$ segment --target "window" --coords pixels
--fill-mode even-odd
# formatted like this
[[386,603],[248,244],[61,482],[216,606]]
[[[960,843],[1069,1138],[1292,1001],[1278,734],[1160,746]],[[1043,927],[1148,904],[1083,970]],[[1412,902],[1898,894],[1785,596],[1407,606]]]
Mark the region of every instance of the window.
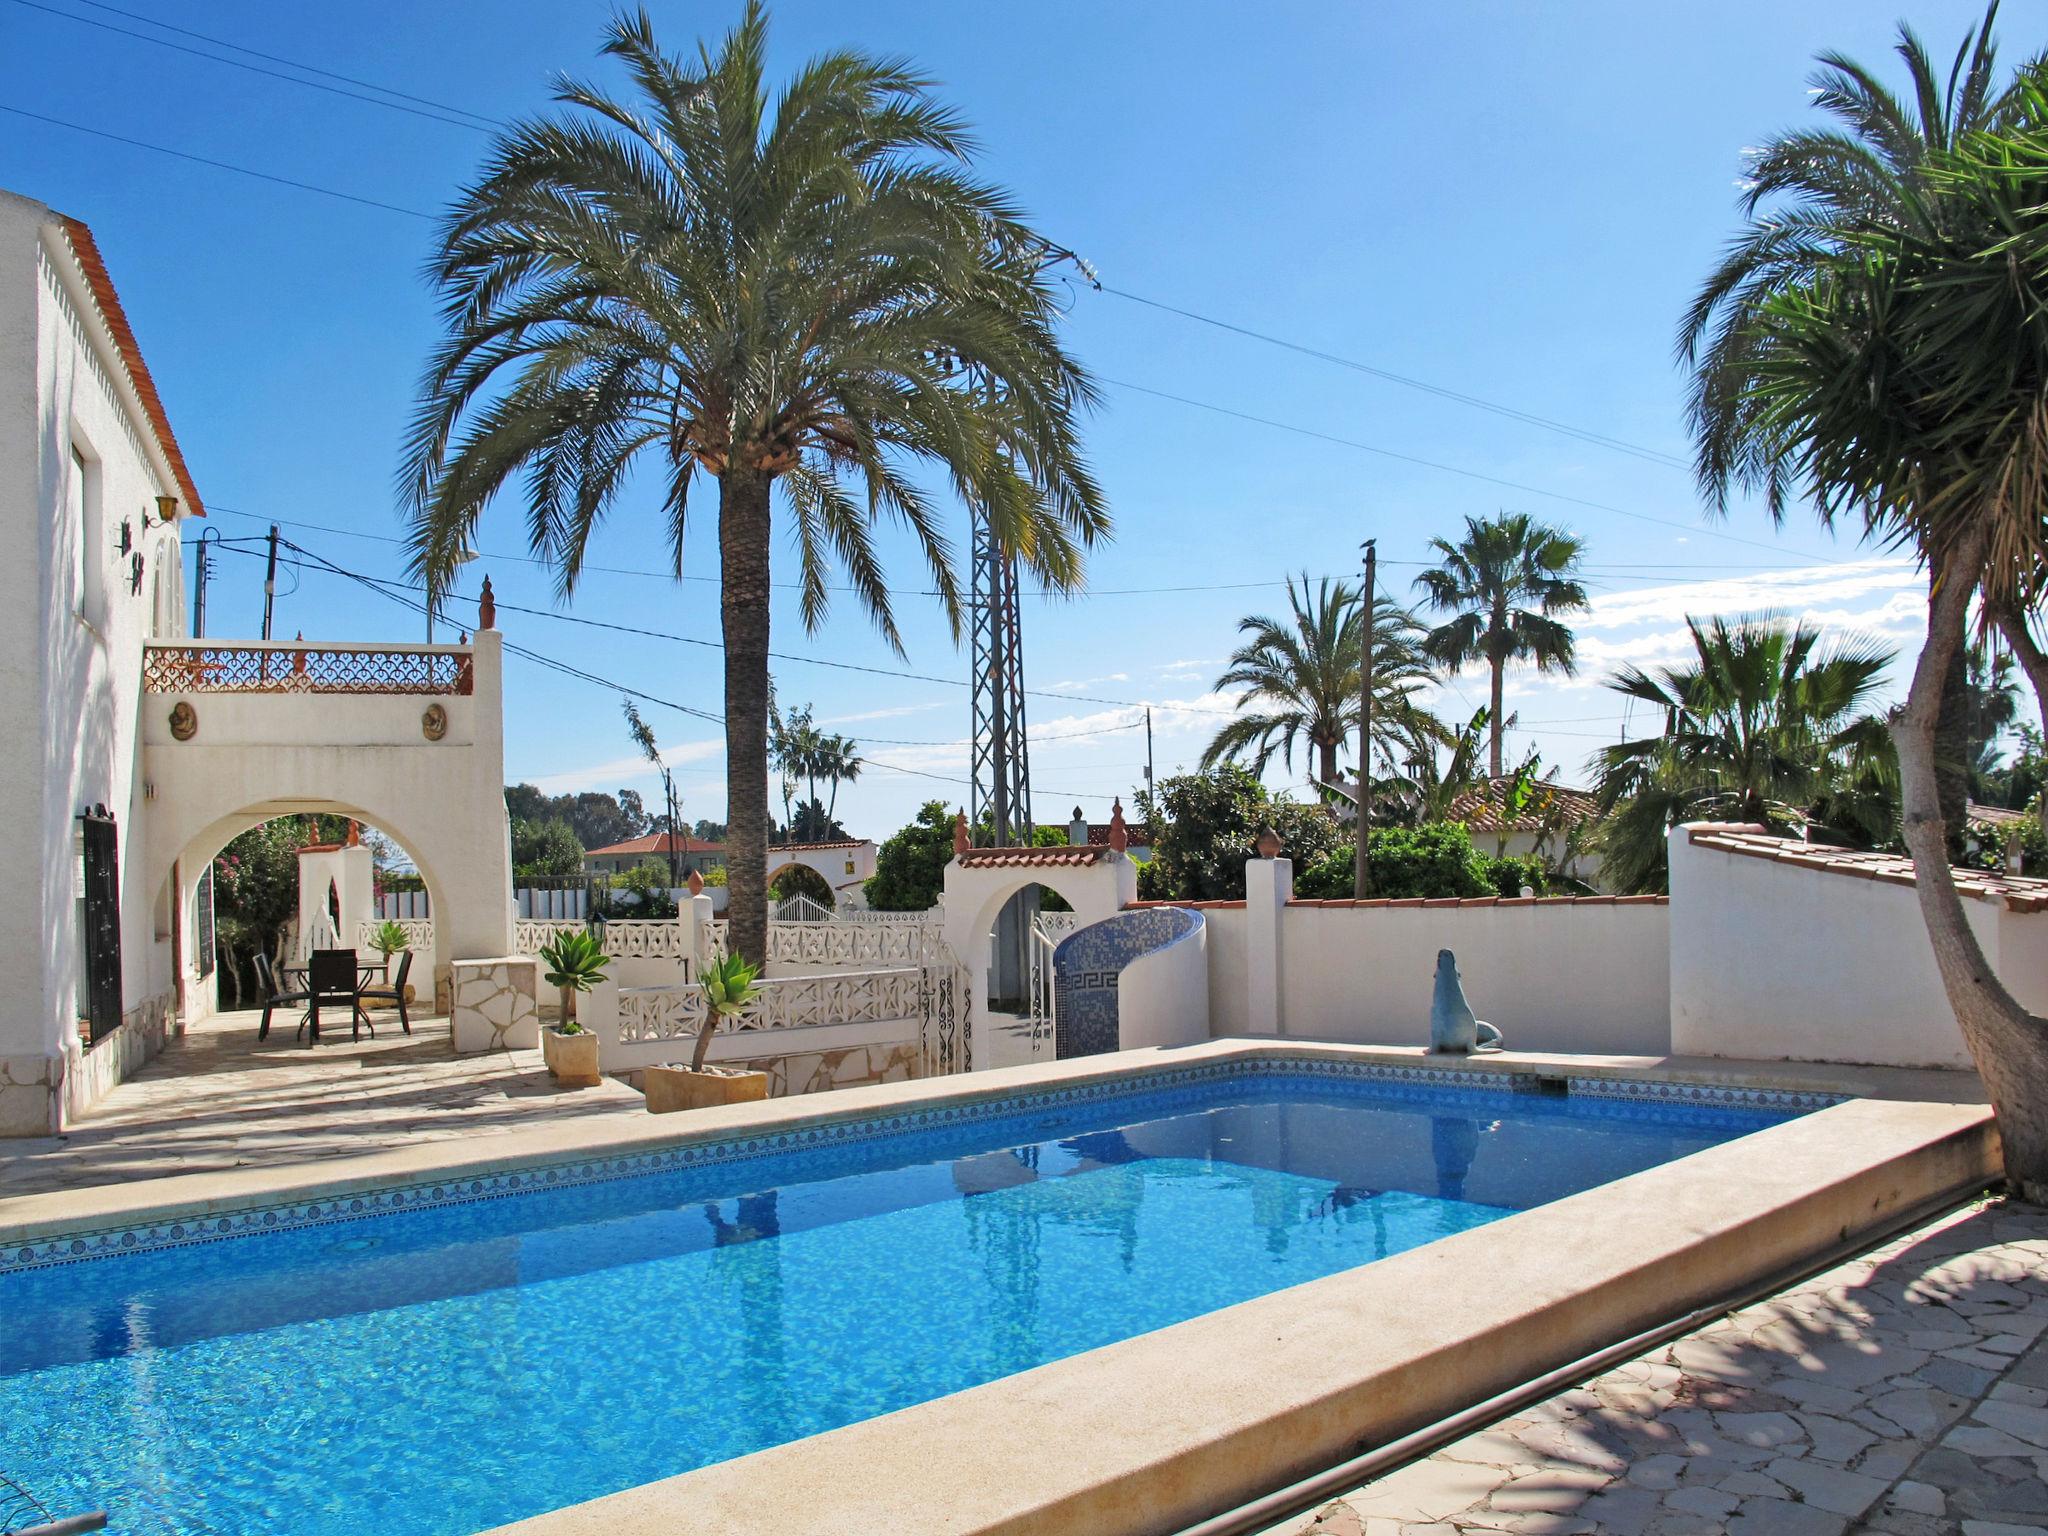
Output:
[[95,626],[99,620],[102,598],[103,563],[100,464],[75,442],[71,448],[67,490],[68,512],[73,552],[72,602],[78,617]]

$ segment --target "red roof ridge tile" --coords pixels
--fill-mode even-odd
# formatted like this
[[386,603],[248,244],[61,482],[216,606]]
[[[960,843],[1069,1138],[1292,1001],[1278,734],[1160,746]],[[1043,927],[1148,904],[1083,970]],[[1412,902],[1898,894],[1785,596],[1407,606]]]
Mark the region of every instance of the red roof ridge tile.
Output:
[[121,362],[190,515],[204,518],[205,511],[149,370],[94,236],[85,222],[63,214],[56,215]]

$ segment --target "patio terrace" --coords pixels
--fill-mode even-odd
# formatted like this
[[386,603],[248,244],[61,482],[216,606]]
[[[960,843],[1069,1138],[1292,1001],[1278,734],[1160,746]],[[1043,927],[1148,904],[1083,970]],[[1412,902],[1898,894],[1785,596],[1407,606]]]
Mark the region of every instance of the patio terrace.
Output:
[[456,1056],[445,1017],[415,1016],[410,1037],[401,1032],[395,1015],[375,1014],[378,1034],[352,1043],[345,1027],[332,1027],[317,1049],[293,1039],[292,1017],[281,1011],[267,1041],[257,1042],[258,1011],[219,1014],[194,1025],[131,1079],[119,1085],[63,1136],[10,1141],[0,1162],[0,1197],[251,1167],[288,1168],[422,1142],[450,1141],[548,1125],[588,1125],[644,1115],[641,1095],[609,1077],[598,1088],[557,1089],[535,1049]]

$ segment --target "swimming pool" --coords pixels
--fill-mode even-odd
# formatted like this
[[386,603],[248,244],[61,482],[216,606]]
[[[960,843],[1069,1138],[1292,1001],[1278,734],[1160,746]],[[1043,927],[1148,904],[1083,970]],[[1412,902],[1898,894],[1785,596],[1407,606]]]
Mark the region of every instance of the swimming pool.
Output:
[[346,1199],[225,1222],[107,1237],[108,1256],[69,1261],[66,1244],[0,1256],[0,1464],[56,1508],[108,1507],[117,1532],[465,1533],[845,1425],[1397,1253],[1733,1139],[1796,1113],[1790,1101],[1762,1108],[1506,1091],[1484,1078],[1249,1061],[544,1171],[509,1181],[452,1182],[395,1210]]

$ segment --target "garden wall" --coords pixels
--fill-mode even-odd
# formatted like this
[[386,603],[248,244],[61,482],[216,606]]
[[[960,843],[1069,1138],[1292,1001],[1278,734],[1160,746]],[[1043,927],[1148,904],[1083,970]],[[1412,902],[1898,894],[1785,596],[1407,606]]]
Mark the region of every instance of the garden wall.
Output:
[[[1208,928],[1211,1034],[1218,1037],[1263,1034],[1361,1044],[1426,1045],[1437,952],[1447,948],[1457,955],[1468,999],[1477,1014],[1502,1028],[1511,1049],[1548,1052],[1659,1055],[1669,1051],[1669,905],[1661,898],[1592,897],[1423,901],[1296,901],[1202,904]],[[1262,1023],[1254,977],[1277,976],[1276,997]],[[1259,961],[1269,946],[1274,953],[1270,968]]]
[[[1943,990],[1918,904],[1909,861],[1897,857],[1815,847],[1752,827],[1700,823],[1674,829],[1669,840],[1673,922],[1671,964],[1673,1049],[1686,1054],[1943,1067],[1969,1066],[1969,1057]],[[2021,1002],[2038,1013],[2048,1008],[2048,882],[1959,870],[1965,912],[1993,968]]]

